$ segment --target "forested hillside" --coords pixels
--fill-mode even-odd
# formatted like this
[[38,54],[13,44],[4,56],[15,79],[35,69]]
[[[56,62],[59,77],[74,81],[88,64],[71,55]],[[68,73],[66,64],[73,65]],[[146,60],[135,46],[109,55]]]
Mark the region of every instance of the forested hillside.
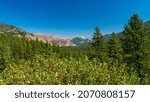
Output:
[[15,35],[26,35],[27,34],[32,35],[32,34],[25,31],[12,25],[9,25],[4,23],[0,23],[0,33],[2,34]]
[[48,43],[37,40],[28,39],[24,37],[9,36],[12,34],[3,31],[4,28],[2,29],[3,33],[0,33],[0,84],[10,85],[14,84],[25,85],[23,84],[31,85],[35,84],[58,85],[60,84],[65,85],[118,85],[128,85],[126,84],[133,85],[133,84],[140,85],[145,85],[150,84],[150,44],[149,31],[142,20],[141,20],[137,14],[135,14],[130,18],[128,22],[125,26],[122,35],[119,37],[113,32],[109,38],[107,43],[105,42],[105,38],[101,32],[99,27],[96,27],[91,42],[86,46],[63,47],[51,45]]

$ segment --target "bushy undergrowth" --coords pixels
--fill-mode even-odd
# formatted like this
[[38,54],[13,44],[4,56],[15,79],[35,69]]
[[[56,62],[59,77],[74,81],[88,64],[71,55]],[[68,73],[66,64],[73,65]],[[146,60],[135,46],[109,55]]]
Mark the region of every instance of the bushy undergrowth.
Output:
[[0,84],[16,84],[14,85],[19,84],[33,85],[31,84],[37,85],[35,84],[54,85],[59,85],[57,84],[66,85],[105,85],[109,84],[113,85],[124,84],[139,84],[139,82],[138,75],[132,69],[127,67],[126,64],[122,64],[116,63],[112,64],[106,63],[100,63],[95,60],[88,60],[87,58],[79,60],[73,59],[71,58],[70,60],[66,59],[61,59],[53,57],[44,59],[46,58],[43,57],[38,55],[29,61],[20,61],[19,64],[11,63],[8,66],[0,75]]

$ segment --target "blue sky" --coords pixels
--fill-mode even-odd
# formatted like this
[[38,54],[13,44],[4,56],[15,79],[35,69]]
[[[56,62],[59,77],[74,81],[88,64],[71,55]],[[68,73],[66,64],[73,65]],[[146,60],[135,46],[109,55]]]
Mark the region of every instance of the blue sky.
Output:
[[34,33],[56,34],[58,36],[84,36],[88,37],[92,36],[95,27],[98,26],[101,28],[101,33],[106,34],[114,32],[118,32],[122,31],[124,26],[128,21],[129,18],[135,13],[139,14],[141,18],[145,21],[150,20],[150,0],[0,0],[0,22],[2,22],[14,25],[23,29],[29,32]]

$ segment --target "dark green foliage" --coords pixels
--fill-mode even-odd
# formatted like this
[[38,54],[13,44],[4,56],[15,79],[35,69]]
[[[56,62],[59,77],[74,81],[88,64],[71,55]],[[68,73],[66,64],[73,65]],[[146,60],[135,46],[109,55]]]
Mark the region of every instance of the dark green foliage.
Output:
[[6,43],[6,39],[7,39],[4,35],[0,34],[0,72],[2,72],[8,65],[10,61],[11,63],[11,53],[10,46],[9,45],[7,41]]
[[107,59],[107,51],[106,46],[104,42],[104,39],[101,33],[99,28],[97,27],[96,26],[94,35],[90,44],[89,51],[90,49],[90,58],[96,58],[100,60],[101,62],[105,62]]
[[123,55],[122,57],[123,51],[122,46],[119,39],[115,34],[114,32],[113,32],[109,40],[108,45],[108,52],[109,58],[110,58],[114,61],[112,62],[116,62],[116,61],[121,63],[123,59]]
[[21,60],[29,60],[36,55],[41,55],[46,57],[55,56],[59,57],[60,58],[66,58],[70,59],[71,58],[69,57],[78,59],[83,57],[86,56],[86,49],[81,47],[67,47],[51,46],[50,44],[38,41],[39,40],[27,40],[29,39],[15,37],[1,34],[0,40],[1,46],[1,51],[2,49],[4,53],[8,53],[7,52],[3,50],[9,50],[10,48],[11,56],[11,60],[12,58],[15,62],[19,62]]
[[96,52],[101,52],[99,51],[103,50],[104,44],[104,39],[101,33],[99,28],[97,27],[96,26],[95,31],[94,36],[93,36],[91,44],[91,48],[92,46],[93,48]]
[[125,29],[123,33],[123,44],[125,55],[125,60],[128,65],[133,66],[134,66],[137,71],[139,75],[140,80],[140,84],[147,84],[150,82],[148,81],[150,77],[149,75],[150,73],[150,43],[148,37],[148,32],[143,22],[139,17],[139,16],[135,14],[130,19],[128,23],[128,25],[125,25]]

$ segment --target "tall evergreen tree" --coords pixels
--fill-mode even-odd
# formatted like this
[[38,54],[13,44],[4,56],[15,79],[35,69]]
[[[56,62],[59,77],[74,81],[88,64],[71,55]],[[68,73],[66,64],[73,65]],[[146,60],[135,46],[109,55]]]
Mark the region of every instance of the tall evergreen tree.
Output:
[[136,13],[130,19],[127,26],[126,24],[124,29],[123,36],[123,45],[125,53],[125,61],[129,64],[135,67],[136,68],[135,70],[137,71],[140,78],[140,84],[147,84],[150,82],[148,81],[150,78],[150,60],[150,46],[148,38],[148,34],[145,26],[143,22]]
[[123,50],[121,44],[118,37],[116,36],[114,32],[113,32],[110,39],[109,38],[108,47],[108,52],[109,58],[112,58],[113,62],[117,62],[115,61],[119,62],[123,62],[122,61],[123,56],[122,58]]
[[100,31],[99,27],[96,27],[95,30],[94,36],[93,36],[91,44],[90,42],[90,47],[92,48],[89,48],[93,51],[91,52],[90,50],[91,54],[92,59],[93,57],[98,59],[102,62],[106,61],[107,57],[106,48],[104,41],[104,39],[101,32]]

